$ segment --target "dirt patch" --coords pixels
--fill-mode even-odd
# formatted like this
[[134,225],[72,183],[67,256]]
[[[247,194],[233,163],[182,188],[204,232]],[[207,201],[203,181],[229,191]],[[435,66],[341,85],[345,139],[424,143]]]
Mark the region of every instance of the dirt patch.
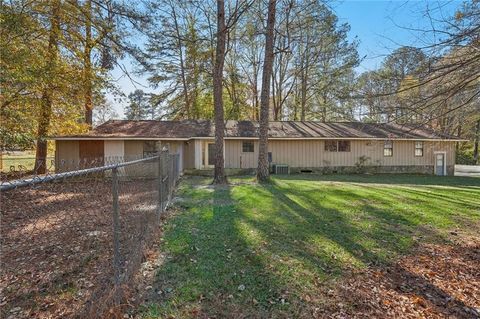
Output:
[[383,318],[480,318],[480,238],[467,238],[451,244],[421,244],[413,253],[403,257],[391,266],[382,268],[371,268],[352,274],[347,278],[342,280],[332,289],[327,292],[331,302],[327,307],[313,311],[313,317],[344,318],[364,318],[368,317]]

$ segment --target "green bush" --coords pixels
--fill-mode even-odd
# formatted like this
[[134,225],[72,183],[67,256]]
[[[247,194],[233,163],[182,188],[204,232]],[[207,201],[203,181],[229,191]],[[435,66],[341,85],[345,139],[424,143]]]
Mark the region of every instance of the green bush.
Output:
[[473,152],[474,147],[472,142],[468,142],[466,143],[462,143],[458,149],[457,148],[456,157],[456,164],[467,165],[475,165],[477,164],[474,159]]

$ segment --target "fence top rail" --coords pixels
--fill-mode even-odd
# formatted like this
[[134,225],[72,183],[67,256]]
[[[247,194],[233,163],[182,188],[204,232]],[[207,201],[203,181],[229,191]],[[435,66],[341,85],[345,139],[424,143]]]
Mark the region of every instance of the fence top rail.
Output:
[[10,181],[2,182],[0,185],[0,191],[5,191],[13,189],[22,187],[31,186],[37,184],[48,182],[65,178],[70,178],[89,174],[99,172],[106,171],[135,164],[149,161],[160,158],[160,154],[156,156],[154,156],[136,160],[125,162],[115,163],[103,166],[84,169],[67,172],[48,175],[42,176],[34,176],[33,178],[25,179],[21,179]]

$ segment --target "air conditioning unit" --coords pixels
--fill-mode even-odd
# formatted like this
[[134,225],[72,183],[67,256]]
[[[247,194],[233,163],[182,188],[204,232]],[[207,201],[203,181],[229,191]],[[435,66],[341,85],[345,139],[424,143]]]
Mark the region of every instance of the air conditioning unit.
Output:
[[280,164],[276,164],[274,167],[274,173],[278,175],[288,175],[289,173],[289,167],[288,165]]

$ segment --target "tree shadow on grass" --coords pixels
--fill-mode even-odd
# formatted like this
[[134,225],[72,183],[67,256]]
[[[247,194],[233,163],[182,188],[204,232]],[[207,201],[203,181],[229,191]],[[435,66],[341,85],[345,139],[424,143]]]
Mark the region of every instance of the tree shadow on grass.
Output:
[[[355,209],[367,214],[364,218],[367,224],[354,220],[351,215],[339,209],[344,203],[333,202],[329,205],[323,205],[315,199],[315,193],[290,189],[286,191],[275,185],[266,188],[279,203],[279,209],[288,214],[281,230],[282,233],[291,233],[314,245],[312,242],[325,242],[333,248],[333,252],[346,253],[345,261],[338,260],[338,256],[324,256],[323,261],[331,266],[338,268],[349,268],[349,262],[354,262],[357,266],[361,264],[366,265],[388,262],[388,253],[397,252],[401,249],[398,245],[401,238],[397,240],[386,240],[388,235],[392,236],[392,227],[402,227],[395,232],[401,233],[404,229],[412,227],[412,223],[406,218],[377,208],[367,204],[363,204],[359,208],[357,202]],[[353,201],[361,199],[359,195],[346,191],[337,190],[335,192],[343,192],[343,196]],[[300,216],[302,221],[292,223],[288,220],[295,215]],[[258,228],[267,230],[271,225],[267,223],[262,225],[257,223]],[[332,208],[337,204],[339,208]],[[290,196],[296,199],[294,201]]]
[[238,225],[242,214],[231,194],[231,186],[215,186],[213,191],[208,191],[213,200],[195,201],[195,207],[184,203],[187,209],[173,219],[165,231],[164,238],[167,243],[164,248],[168,255],[164,263],[158,271],[155,286],[161,293],[156,296],[150,296],[148,301],[150,305],[145,313],[147,317],[168,317],[172,315],[177,317],[216,318],[268,317],[272,307],[278,303],[282,293],[282,282],[270,272],[267,264],[255,245],[249,242],[242,232],[249,231]]
[[[474,194],[474,190],[470,189],[467,192],[455,191],[455,194],[448,189],[442,189],[427,187],[420,191],[417,189],[402,188],[402,192],[409,194],[408,198],[412,200],[416,200],[420,197],[423,202],[429,202],[438,203],[438,201],[446,202],[453,205],[461,205],[467,208],[476,210],[480,210],[480,205],[476,196],[471,196]],[[477,194],[480,197],[480,189],[479,187]]]
[[[401,186],[397,187],[380,187],[369,184],[345,184],[347,188],[341,185],[331,188],[326,183],[320,187],[294,189],[290,187],[290,181],[281,179],[277,181],[277,186],[297,197],[313,203],[313,208],[321,202],[319,196],[328,197],[327,203],[336,200],[335,204],[358,211],[367,211],[375,212],[380,210],[376,218],[385,219],[392,222],[404,224],[401,219],[407,219],[414,226],[421,224],[436,224],[439,228],[448,225],[462,224],[465,218],[477,219],[480,215],[480,204],[476,199],[476,190],[453,190],[449,188],[440,188],[425,186],[413,188]],[[372,207],[369,209],[360,209],[367,205]],[[480,197],[480,188],[477,193]]]
[[[302,225],[303,236],[307,236],[310,231],[337,243],[339,247],[367,265],[379,263],[383,267],[390,267],[394,261],[391,256],[408,253],[415,244],[411,241],[411,234],[416,233],[430,240],[445,243],[446,238],[431,227],[425,228],[423,223],[415,218],[407,218],[391,210],[383,209],[367,204],[362,205],[358,210],[365,212],[375,220],[374,227],[366,228],[356,226],[338,210],[330,208],[327,209],[321,205],[312,205],[314,195],[295,189],[285,190],[275,183],[268,189],[283,206],[282,208],[301,215],[309,225]],[[476,310],[438,287],[429,279],[399,267],[395,267],[393,280],[396,289],[407,289],[412,294],[423,297],[435,313],[444,314],[454,314],[462,318],[472,318]],[[345,199],[359,199],[357,194],[336,189],[335,192],[345,192]],[[329,221],[328,215],[335,215],[335,224],[324,228],[320,225]],[[287,232],[295,232],[293,228],[301,225],[290,225],[290,229],[283,229]],[[293,193],[295,199],[300,198],[304,200],[296,201],[289,197]],[[373,246],[368,245],[373,241]],[[311,260],[313,265],[315,260]]]
[[348,175],[336,174],[327,175],[313,174],[294,174],[286,176],[275,177],[282,180],[302,180],[325,181],[338,182],[361,183],[387,184],[404,185],[421,185],[444,186],[452,186],[480,188],[480,178],[476,177],[444,176],[401,174],[376,174],[372,175],[366,174],[352,174]]
[[[315,314],[315,310],[323,301],[318,301],[318,295],[346,270],[372,265],[389,266],[394,256],[408,252],[415,243],[412,237],[415,232],[440,241],[445,239],[433,228],[423,228],[422,219],[395,213],[394,209],[386,209],[385,196],[394,194],[375,195],[373,190],[369,192],[372,201],[365,201],[364,196],[348,189],[325,190],[296,188],[274,180],[271,184],[259,186],[247,185],[217,187],[196,198],[194,204],[184,203],[184,211],[172,218],[165,231],[165,250],[168,256],[158,272],[156,287],[162,292],[150,300],[151,305],[146,313],[152,317],[167,317],[171,315],[178,317],[307,317]],[[438,295],[445,294],[427,281],[421,285]],[[317,299],[312,301],[311,295],[317,295]]]

